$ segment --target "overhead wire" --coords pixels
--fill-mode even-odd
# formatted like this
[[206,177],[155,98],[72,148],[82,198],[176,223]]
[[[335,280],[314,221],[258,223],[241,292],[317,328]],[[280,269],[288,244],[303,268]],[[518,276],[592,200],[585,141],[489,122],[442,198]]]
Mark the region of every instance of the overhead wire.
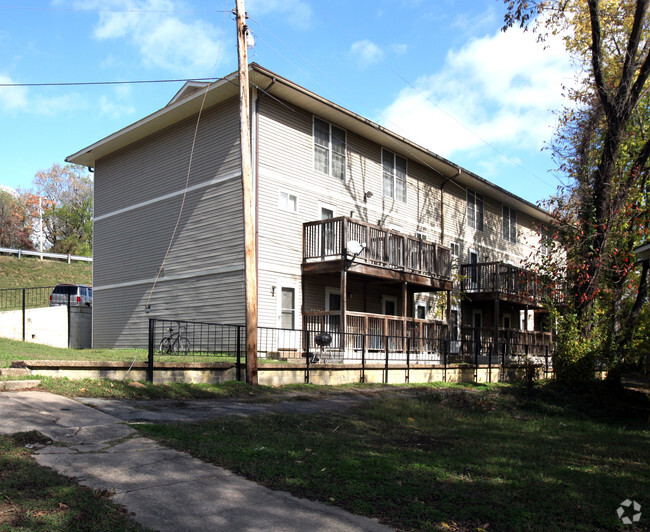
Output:
[[[185,183],[181,203],[176,221],[169,243],[149,292],[145,306],[145,311],[148,312],[151,304],[151,299],[170,253],[180,222],[183,212],[187,196],[196,142],[198,135],[198,131],[208,92],[207,88],[203,95],[197,117],[191,146]],[[225,14],[231,12],[223,10],[224,16],[222,20],[222,29],[220,42],[213,68],[213,75],[216,70],[221,54],[225,31]]]

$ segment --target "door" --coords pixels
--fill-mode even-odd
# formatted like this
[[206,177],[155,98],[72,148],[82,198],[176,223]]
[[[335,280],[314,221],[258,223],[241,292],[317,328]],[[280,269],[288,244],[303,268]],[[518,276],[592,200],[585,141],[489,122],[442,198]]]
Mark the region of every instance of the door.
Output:
[[339,311],[339,314],[329,315],[325,315],[325,332],[331,333],[332,339],[331,347],[340,347],[341,319],[340,315],[341,307],[341,299],[340,290],[333,288],[326,288],[326,292],[325,311]]
[[482,314],[480,310],[473,310],[472,321],[473,330],[472,339],[472,354],[480,355],[482,348]]
[[456,354],[459,352],[459,312],[456,308],[451,310],[450,325],[450,352]]
[[282,350],[299,352],[300,348],[300,331],[296,330],[297,308],[297,290],[295,286],[280,286],[279,292],[278,311],[278,316],[279,328],[277,332],[278,349]]
[[[321,242],[323,247],[323,254],[326,256],[336,255],[336,235],[335,224],[331,222],[325,222],[322,226]],[[330,206],[320,205],[320,220],[330,220],[334,218],[335,214],[334,208]]]
[[478,259],[478,252],[470,250],[469,253],[469,261],[470,265],[469,272],[469,286],[471,291],[477,291],[479,287],[479,282]]

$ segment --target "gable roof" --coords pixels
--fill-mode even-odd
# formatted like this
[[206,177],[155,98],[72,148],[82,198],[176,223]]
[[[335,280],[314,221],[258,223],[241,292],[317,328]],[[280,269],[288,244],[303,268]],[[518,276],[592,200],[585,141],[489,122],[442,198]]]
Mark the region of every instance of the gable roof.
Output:
[[[249,68],[249,80],[251,85],[268,94],[308,111],[397,153],[428,166],[445,178],[458,184],[485,194],[509,205],[514,205],[516,209],[544,222],[550,221],[549,214],[532,203],[500,187],[421,146],[292,82],[255,63],[250,63]],[[205,95],[205,109],[238,95],[238,73],[234,72],[212,83],[187,82],[165,107],[146,117],[67,157],[66,162],[93,167],[97,160],[180,121],[198,113]]]

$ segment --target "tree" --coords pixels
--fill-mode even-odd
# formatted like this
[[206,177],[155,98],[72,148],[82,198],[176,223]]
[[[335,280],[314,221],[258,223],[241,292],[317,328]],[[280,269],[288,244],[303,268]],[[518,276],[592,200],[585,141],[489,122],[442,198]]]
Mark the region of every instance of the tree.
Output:
[[31,241],[31,229],[25,207],[22,203],[19,198],[5,191],[0,190],[0,247],[27,250],[33,250],[34,247]]
[[63,166],[55,163],[51,168],[36,173],[33,183],[33,189],[24,194],[25,201],[34,220],[38,220],[40,208],[41,209],[44,228],[44,235],[52,252],[91,255],[92,248],[93,182],[85,167],[71,164]]
[[[585,339],[600,339],[595,349],[615,367],[621,362],[634,325],[638,322],[646,295],[647,269],[638,274],[634,267],[634,247],[647,238],[649,222],[648,201],[648,181],[650,149],[648,78],[650,74],[650,33],[648,15],[650,0],[557,0],[549,1],[505,0],[507,8],[504,30],[516,24],[537,31],[542,42],[551,34],[563,36],[566,47],[582,74],[577,87],[568,91],[570,101],[564,110],[551,148],[560,165],[560,169],[572,183],[548,204],[555,218],[555,240],[566,254],[552,261],[556,268],[561,265],[568,285],[568,311],[572,328]],[[624,303],[631,299],[637,298],[632,308]]]

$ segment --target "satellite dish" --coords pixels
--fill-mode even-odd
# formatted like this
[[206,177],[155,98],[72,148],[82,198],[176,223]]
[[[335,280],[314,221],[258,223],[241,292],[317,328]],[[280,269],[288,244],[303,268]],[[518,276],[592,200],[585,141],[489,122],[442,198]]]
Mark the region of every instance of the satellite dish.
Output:
[[347,250],[348,252],[356,257],[357,256],[363,251],[366,246],[366,244],[365,243],[361,243],[355,240],[352,240],[347,242]]

